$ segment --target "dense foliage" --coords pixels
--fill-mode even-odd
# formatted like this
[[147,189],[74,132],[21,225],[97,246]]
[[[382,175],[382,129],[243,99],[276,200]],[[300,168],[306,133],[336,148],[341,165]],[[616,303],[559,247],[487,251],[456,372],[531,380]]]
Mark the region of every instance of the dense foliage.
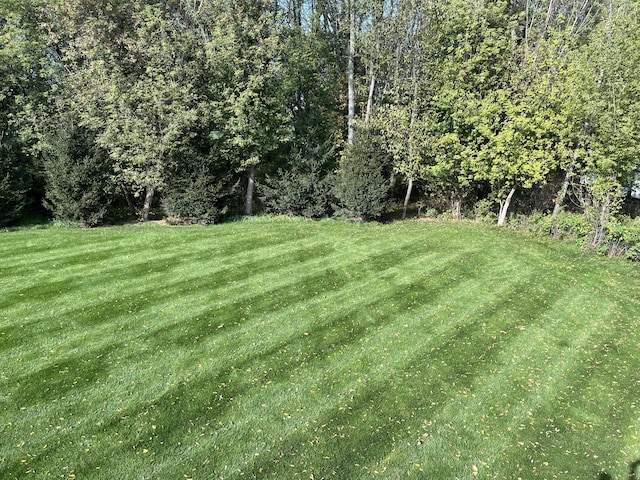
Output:
[[112,199],[112,191],[115,187],[112,181],[112,170],[105,151],[95,143],[94,135],[71,121],[61,123],[51,136],[49,148],[44,155],[44,170],[47,186],[44,205],[51,210],[54,216],[64,221],[71,221],[87,226],[94,226],[101,223],[106,216]]
[[[370,143],[387,159],[391,185],[380,204],[404,196],[406,205],[420,196],[435,209],[451,208],[454,219],[473,211],[477,202],[493,211],[499,224],[508,223],[509,215],[542,212],[556,222],[563,209],[583,214],[590,226],[589,246],[600,248],[622,211],[638,211],[629,206],[639,150],[640,99],[640,6],[634,0],[434,1],[387,0],[310,2],[303,0],[171,0],[73,0],[0,0],[0,223],[18,222],[26,205],[46,204],[56,217],[93,225],[112,217],[110,210],[124,206],[144,220],[152,213],[207,222],[259,207],[267,211],[316,217],[338,213],[375,218],[381,212],[363,213],[330,196],[326,178],[337,175],[332,195],[346,196],[346,188],[365,189],[365,183],[341,180],[355,165],[350,150],[358,131],[376,132]],[[81,131],[83,149],[60,146]],[[74,131],[59,131],[73,117]],[[320,144],[330,156],[311,153]],[[374,178],[374,171],[357,175]]]
[[375,134],[368,129],[359,131],[354,136],[353,144],[349,145],[341,161],[334,180],[333,192],[336,198],[334,209],[338,215],[350,218],[375,219],[380,217],[385,210],[389,188],[389,181],[385,174],[387,163],[382,146],[376,140]]
[[320,218],[326,216],[330,210],[331,190],[331,179],[330,175],[334,161],[334,155],[333,148],[329,142],[324,142],[323,144],[314,146],[303,146],[291,154],[285,168],[279,168],[275,175],[267,175],[260,188],[263,205],[266,212],[277,214],[303,216],[309,218]]

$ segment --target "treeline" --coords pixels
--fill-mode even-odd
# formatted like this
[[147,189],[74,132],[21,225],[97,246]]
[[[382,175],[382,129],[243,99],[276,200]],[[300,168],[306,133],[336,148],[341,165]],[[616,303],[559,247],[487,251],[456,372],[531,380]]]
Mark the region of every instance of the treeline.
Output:
[[640,142],[640,5],[634,0],[171,0],[0,0],[0,224],[15,222],[32,206],[43,204],[56,218],[91,225],[131,215],[145,220],[154,209],[177,221],[212,223],[228,215],[251,214],[256,207],[269,212],[319,217],[333,214],[367,219],[380,217],[393,199],[406,208],[418,199],[427,209],[448,210],[455,219],[481,210],[503,225],[511,212],[547,214],[556,230],[564,211],[576,212],[590,226],[589,244],[600,246],[612,222],[629,205]]

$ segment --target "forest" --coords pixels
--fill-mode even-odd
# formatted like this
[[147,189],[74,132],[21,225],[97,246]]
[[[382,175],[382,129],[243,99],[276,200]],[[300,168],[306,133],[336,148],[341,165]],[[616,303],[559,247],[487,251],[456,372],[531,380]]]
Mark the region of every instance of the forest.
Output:
[[56,220],[90,226],[131,218],[146,220],[158,215],[177,223],[214,223],[228,217],[262,212],[319,218],[333,215],[367,220],[380,218],[394,208],[405,218],[408,209],[455,218],[481,218],[495,223],[528,222],[557,235],[582,235],[586,244],[635,257],[640,249],[634,182],[638,165],[640,110],[640,3],[629,0],[0,0],[0,225],[11,225],[43,208]]

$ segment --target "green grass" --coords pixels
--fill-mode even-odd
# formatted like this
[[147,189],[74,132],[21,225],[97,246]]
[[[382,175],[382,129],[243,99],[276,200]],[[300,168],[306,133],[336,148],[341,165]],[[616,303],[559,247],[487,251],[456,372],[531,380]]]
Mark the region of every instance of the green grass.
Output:
[[210,227],[127,226],[96,229],[29,228],[0,233],[0,478],[153,479],[279,478],[580,479],[595,478],[603,471],[613,478],[626,479],[629,461],[640,454],[640,276],[637,265],[594,256],[562,243],[526,237],[514,232],[461,223],[411,222],[386,225],[280,219],[259,219]]

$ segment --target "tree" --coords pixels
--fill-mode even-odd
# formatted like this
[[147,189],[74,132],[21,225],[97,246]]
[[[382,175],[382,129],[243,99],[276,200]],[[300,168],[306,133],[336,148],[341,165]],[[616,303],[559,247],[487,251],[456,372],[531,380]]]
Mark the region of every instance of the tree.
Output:
[[571,59],[562,101],[563,110],[572,121],[574,144],[574,153],[565,167],[567,172],[580,179],[581,202],[586,215],[594,228],[590,244],[596,248],[604,238],[609,218],[620,208],[623,189],[628,183],[636,166],[640,145],[638,126],[640,122],[640,83],[637,77],[637,71],[640,67],[638,6],[633,2],[623,1],[616,3],[611,0],[606,6],[603,20],[593,30],[587,43],[582,44]]
[[355,113],[355,65],[356,43],[356,4],[355,0],[347,0],[348,4],[349,30],[349,38],[347,58],[347,72],[348,94],[348,116],[347,123],[348,127],[347,142],[349,145],[353,144]]
[[314,26],[308,32],[295,25],[282,32],[283,51],[288,52],[281,60],[281,85],[286,113],[291,123],[291,139],[281,151],[288,160],[302,150],[329,142],[333,143],[334,149],[342,136],[341,80],[342,71],[330,44],[331,38]]
[[385,174],[390,165],[383,146],[379,144],[380,135],[365,129],[359,129],[355,131],[354,143],[347,148],[344,156],[341,160],[334,180],[333,193],[337,201],[334,206],[335,214],[349,218],[360,218],[367,220],[379,218],[385,210],[388,202],[389,183]]
[[46,197],[44,203],[57,219],[87,226],[96,226],[104,221],[114,196],[113,174],[107,153],[95,143],[95,137],[91,132],[81,126],[72,118],[66,117],[53,127],[55,131],[50,134],[50,142],[44,150],[45,160]]
[[230,60],[228,77],[221,85],[223,89],[223,97],[219,105],[222,113],[221,129],[224,145],[224,154],[230,157],[239,172],[247,172],[247,184],[245,200],[245,215],[251,215],[253,211],[253,193],[256,180],[256,168],[292,137],[291,117],[286,110],[286,97],[282,80],[285,74],[282,68],[282,58],[284,54],[273,12],[268,9],[269,4],[261,1],[239,1],[221,5],[208,47],[211,56],[221,56]]
[[434,53],[434,63],[430,70],[433,74],[432,95],[426,112],[430,119],[428,131],[429,142],[424,171],[425,177],[431,189],[449,198],[454,218],[459,218],[462,200],[471,193],[474,187],[487,181],[488,162],[493,160],[493,156],[487,154],[487,147],[493,137],[500,129],[504,118],[502,104],[507,97],[501,93],[508,86],[512,69],[511,18],[507,2],[475,2],[471,5],[466,1],[438,2],[434,14],[438,19],[437,28],[431,28],[430,47]]
[[261,197],[265,210],[269,213],[298,215],[311,218],[318,218],[326,216],[330,210],[331,190],[330,173],[335,163],[334,150],[330,139],[319,145],[301,145],[291,157],[285,168],[278,169],[276,175],[272,176],[267,175],[265,181],[260,185]]
[[[99,15],[83,19],[81,31],[76,32],[68,57],[73,63],[67,65],[72,69],[66,81],[74,100],[70,104],[77,110],[84,125],[97,133],[96,142],[109,153],[119,184],[136,198],[144,198],[141,215],[142,221],[147,219],[156,192],[164,186],[164,171],[171,156],[188,138],[202,107],[193,84],[202,64],[196,39],[167,16],[159,6],[131,4],[122,6],[121,15],[129,14],[129,25],[118,25],[119,16],[107,16],[115,25],[102,25],[103,17]],[[97,32],[109,35],[119,28],[125,28],[113,38],[103,38],[101,42],[94,41]],[[108,3],[101,8],[112,8]]]
[[559,144],[556,137],[556,118],[551,110],[545,109],[543,95],[533,95],[530,89],[528,93],[521,98],[511,94],[511,99],[503,97],[501,102],[504,106],[503,117],[500,127],[490,139],[483,154],[488,168],[484,173],[484,179],[488,180],[491,186],[493,195],[500,203],[498,227],[505,223],[510,203],[518,187],[528,189],[545,182],[549,173],[554,168],[557,157],[555,150]]
[[[372,71],[378,68],[383,85],[380,104],[377,108],[372,121],[383,135],[394,160],[392,172],[402,174],[407,179],[407,186],[403,209],[403,218],[405,218],[415,179],[420,178],[424,167],[422,155],[425,142],[425,124],[429,122],[424,115],[424,105],[429,101],[423,97],[428,87],[424,79],[429,78],[433,60],[431,55],[424,53],[431,50],[427,39],[431,33],[430,6],[408,1],[398,2],[395,15],[384,18],[381,12],[374,13],[375,27],[372,31],[370,43],[373,48],[370,62]],[[374,82],[369,91],[367,121],[371,113]],[[384,39],[379,36],[392,31],[391,38]],[[384,66],[388,70],[384,73],[380,72]],[[378,77],[372,76],[373,81]]]
[[46,44],[37,27],[38,19],[38,6],[34,1],[0,0],[0,76],[3,80],[0,84],[0,226],[17,220],[27,205],[35,201],[37,194],[33,189],[39,175],[38,157],[34,155],[33,147],[35,139],[23,114],[23,110],[32,104],[41,102],[47,89],[47,65],[45,59]]

